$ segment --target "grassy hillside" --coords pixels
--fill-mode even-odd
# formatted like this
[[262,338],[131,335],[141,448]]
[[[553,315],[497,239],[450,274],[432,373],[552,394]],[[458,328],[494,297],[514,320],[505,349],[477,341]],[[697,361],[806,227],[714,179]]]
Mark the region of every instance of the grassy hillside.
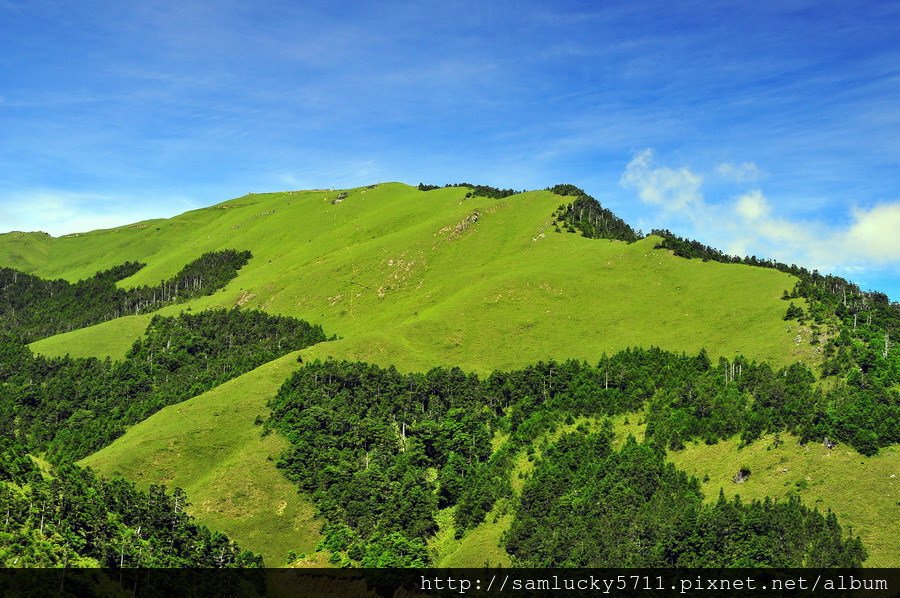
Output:
[[3,248],[3,265],[24,271],[30,272],[37,266],[47,261],[49,248],[53,245],[56,240],[48,234],[41,232],[13,232],[0,235],[0,242]]
[[[42,234],[0,234],[0,263],[43,276],[76,280],[128,260],[142,260],[149,265],[121,285],[155,284],[207,251],[232,248],[252,250],[254,258],[225,289],[209,297],[162,309],[163,315],[236,305],[305,318],[342,338],[303,350],[304,359],[327,357],[360,359],[409,371],[445,364],[479,372],[520,367],[542,359],[582,358],[595,363],[599,356],[631,346],[654,344],[670,350],[693,352],[705,347],[711,356],[740,354],[779,363],[816,356],[804,330],[782,320],[786,304],[778,298],[796,279],[774,270],[677,258],[654,248],[655,237],[629,245],[554,232],[549,216],[564,199],[547,192],[531,192],[502,199],[465,198],[465,189],[453,188],[423,192],[400,183],[352,190],[337,204],[341,192],[305,191],[246,196],[169,219],[55,239]],[[185,487],[199,521],[235,536],[243,546],[263,553],[269,565],[281,565],[288,550],[310,552],[319,538],[312,507],[267,459],[285,446],[275,433],[262,439],[254,420],[296,364],[295,353],[273,362],[185,403],[166,408],[84,462],[107,474],[119,473],[144,485],[163,483]],[[149,316],[134,316],[39,341],[31,346],[41,353],[121,357],[146,326]],[[877,535],[877,518],[897,504],[880,485],[857,484],[852,492],[816,495],[819,507],[832,506],[872,542],[873,564],[896,564],[897,558]],[[479,566],[508,558],[495,544],[511,518],[500,505],[485,524],[458,541],[444,531],[435,541],[443,564]],[[751,453],[723,443],[712,447],[691,447],[673,457],[684,469],[702,476],[717,458],[726,472]],[[878,456],[875,461],[849,459],[842,469],[847,478],[865,479],[871,463],[886,463],[896,457]],[[761,475],[740,489],[780,495],[786,491],[781,479],[764,482]],[[798,462],[790,470],[817,480],[813,464]],[[767,464],[752,462],[753,471],[764,471]],[[704,449],[722,451],[709,457]]]
[[[477,371],[516,367],[548,357],[596,359],[603,353],[651,341],[668,349],[694,352],[705,346],[711,355],[744,355],[784,362],[796,357],[795,335],[781,320],[785,307],[778,297],[793,285],[793,278],[773,270],[679,259],[654,248],[655,237],[630,245],[553,232],[548,218],[563,199],[548,192],[530,192],[503,199],[465,198],[465,189],[453,188],[422,192],[399,183],[348,191],[341,203],[333,204],[341,192],[303,192],[251,195],[161,221],[55,239],[42,236],[0,235],[0,261],[42,276],[76,280],[125,260],[142,260],[149,265],[122,285],[155,284],[206,251],[225,248],[250,249],[255,257],[223,291],[189,304],[191,309],[240,305],[307,319],[344,338],[316,349],[321,354],[416,369],[453,363]],[[100,356],[121,354],[141,330],[136,321],[123,319],[35,345],[36,350],[54,355],[69,351]],[[175,304],[162,311],[171,315],[189,306]]]
[[[807,506],[824,511],[830,509],[861,538],[870,555],[865,565],[871,567],[893,567],[900,561],[894,526],[884,523],[900,519],[900,486],[895,476],[898,472],[897,446],[886,450],[874,457],[865,457],[844,445],[830,450],[815,442],[802,447],[793,435],[781,434],[779,446],[774,446],[774,434],[764,437],[741,449],[737,440],[710,445],[692,444],[683,450],[669,453],[668,459],[679,468],[700,479],[706,501],[716,501],[721,488],[729,499],[739,494],[746,501],[768,497],[779,498],[797,494]],[[507,503],[503,500],[486,518],[485,523],[459,540],[453,540],[450,512],[443,512],[439,520],[441,528],[433,544],[439,555],[438,566],[479,567],[486,563],[508,566],[509,557],[499,545],[501,536],[511,522]],[[614,417],[615,445],[621,446],[628,434],[642,440],[644,431],[641,413]],[[518,460],[513,476],[513,488],[520,493],[525,478],[534,470],[534,462],[523,453]],[[582,419],[571,425],[562,427],[538,443],[538,448],[575,429]],[[732,477],[742,466],[751,469],[751,478],[740,484],[734,483]],[[535,457],[540,457],[543,449],[537,448]],[[596,422],[588,421],[590,430]]]
[[123,317],[86,328],[50,337],[32,343],[28,346],[36,353],[51,356],[63,356],[67,354],[73,357],[90,357],[122,359],[138,337],[142,336],[152,318],[152,314],[143,314]]
[[205,524],[240,539],[241,546],[262,554],[268,566],[283,566],[288,551],[312,552],[318,540],[319,523],[313,518],[314,508],[274,466],[269,457],[278,455],[287,443],[275,433],[261,438],[261,428],[253,424],[257,416],[266,415],[265,403],[297,365],[297,353],[292,353],[260,367],[217,388],[185,402],[166,408],[130,429],[126,435],[79,463],[108,476],[118,475],[134,481],[142,488],[159,483],[184,488],[193,505],[187,510]]
[[[694,444],[681,451],[669,453],[669,460],[682,469],[704,481],[702,487],[707,500],[715,500],[722,488],[728,498],[738,494],[745,500],[798,494],[807,505],[823,511],[829,508],[838,515],[843,525],[851,526],[854,534],[859,535],[869,551],[869,558],[865,564],[871,567],[892,567],[900,563],[900,547],[897,542],[896,522],[900,520],[900,483],[895,476],[899,473],[897,447],[892,447],[873,457],[865,457],[843,444],[829,450],[820,443],[798,444],[798,438],[782,433],[780,446],[774,446],[774,435],[767,436],[740,450],[737,441],[719,443],[715,445]],[[748,466],[752,473],[744,483],[736,484],[732,478],[739,469]]]

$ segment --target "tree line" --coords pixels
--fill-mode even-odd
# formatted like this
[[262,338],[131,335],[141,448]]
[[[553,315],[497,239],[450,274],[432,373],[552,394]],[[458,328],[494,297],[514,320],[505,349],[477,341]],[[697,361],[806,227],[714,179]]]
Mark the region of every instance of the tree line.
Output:
[[168,304],[184,302],[197,297],[208,295],[225,286],[252,257],[249,251],[224,250],[206,253],[185,266],[179,273],[155,286],[143,286],[125,290],[118,287],[117,282],[131,276],[144,267],[143,263],[127,262],[74,283],[63,280],[47,280],[9,268],[0,268],[0,333],[15,333],[27,343],[53,335],[93,325],[125,315],[152,312]]
[[[475,185],[468,183],[456,183],[452,184],[445,184],[443,188],[460,187],[470,188],[466,195],[467,198],[474,197],[485,197],[495,199],[500,199],[525,192],[525,190],[519,191],[512,189],[505,189],[484,185]],[[431,185],[420,183],[417,188],[421,191],[428,191],[442,188],[440,185]]]

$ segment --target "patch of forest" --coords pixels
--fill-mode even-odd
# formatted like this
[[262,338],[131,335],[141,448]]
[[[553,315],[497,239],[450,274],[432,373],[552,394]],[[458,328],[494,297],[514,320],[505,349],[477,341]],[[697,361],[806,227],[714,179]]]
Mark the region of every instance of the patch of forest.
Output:
[[505,189],[484,185],[475,185],[468,183],[460,183],[446,184],[442,187],[438,185],[431,185],[420,183],[417,188],[421,191],[428,191],[442,188],[461,187],[470,188],[465,197],[485,197],[495,199],[500,199],[525,192],[525,190],[520,191],[512,189]]
[[[643,446],[630,442],[618,453],[610,451],[608,434],[592,439],[585,430],[560,442],[579,451],[596,451],[595,458],[577,460],[604,472],[591,492],[603,493],[618,483],[624,490],[597,509],[624,513],[614,525],[631,532],[582,536],[583,554],[571,561],[569,540],[554,545],[527,538],[526,530],[552,536],[571,523],[582,530],[595,525],[602,512],[583,513],[586,521],[558,521],[567,510],[556,498],[537,501],[545,511],[531,512],[529,496],[538,486],[526,486],[505,546],[523,565],[619,566],[614,555],[635,553],[631,566],[806,566],[823,563],[857,566],[866,555],[857,539],[845,537],[833,514],[825,517],[792,501],[742,504],[736,499],[701,508],[698,483],[662,464],[665,450],[677,450],[693,439],[712,443],[738,434],[747,443],[768,432],[791,431],[805,441],[845,441],[869,455],[898,440],[896,392],[879,395],[848,386],[825,390],[814,384],[814,373],[799,363],[774,371],[769,365],[738,358],[712,364],[704,352],[692,357],[655,349],[627,349],[592,365],[576,361],[540,363],[517,371],[495,372],[483,379],[455,368],[405,374],[363,363],[329,361],[309,363],[290,378],[271,402],[272,415],[266,426],[282,433],[291,444],[276,464],[304,491],[309,492],[327,521],[322,547],[333,552],[333,562],[366,566],[405,566],[429,564],[426,540],[436,531],[436,510],[453,506],[456,535],[480,524],[499,499],[514,497],[510,479],[519,453],[533,454],[536,441],[578,417],[598,418],[646,409],[646,436]],[[781,535],[789,528],[795,531],[779,554],[737,542],[743,536]],[[569,503],[583,488],[561,473],[544,492],[566,495]],[[535,470],[538,477],[559,469],[551,450]],[[640,495],[656,510],[643,511],[625,503]],[[647,539],[647,552],[633,552],[635,537]],[[725,540],[716,522],[731,516]],[[674,527],[682,534],[660,536],[656,530]],[[494,437],[506,439],[495,451],[490,443]],[[601,443],[605,448],[582,448],[581,443]],[[730,541],[728,552],[715,550]],[[674,513],[693,504],[683,516]],[[543,547],[534,553],[533,541]]]
[[518,565],[533,567],[801,567],[858,567],[867,555],[859,539],[848,537],[832,512],[824,514],[804,506],[796,496],[780,501],[766,500],[743,503],[739,497],[728,501],[721,492],[716,503],[703,503],[698,481],[666,462],[663,453],[630,437],[619,451],[612,450],[612,430],[608,425],[597,434],[578,432],[564,435],[545,452],[525,486],[504,544]]
[[0,333],[13,333],[28,343],[50,336],[93,325],[125,315],[152,312],[168,304],[184,302],[197,297],[208,295],[225,286],[252,257],[250,251],[225,250],[206,253],[183,268],[179,273],[155,286],[143,286],[125,290],[115,286],[117,282],[134,274],[145,266],[141,263],[130,262],[99,272],[92,277],[73,283],[62,280],[46,280],[8,268],[0,268]]
[[[165,304],[209,293],[224,285],[250,257],[249,252],[227,251],[207,254],[184,268],[181,273],[157,286],[123,291],[114,283],[136,272],[142,264],[127,263],[72,285],[64,281],[47,281],[9,269],[0,270],[0,323],[0,516],[0,567],[260,567],[261,556],[244,550],[224,534],[199,525],[186,513],[187,499],[182,489],[167,492],[164,486],[152,486],[144,493],[122,479],[106,480],[70,463],[105,446],[134,424],[166,406],[191,398],[280,356],[327,339],[321,328],[298,319],[236,309],[153,317],[143,338],[136,341],[123,361],[45,357],[32,354],[25,341],[56,332],[69,320],[73,328],[123,314],[119,310],[149,311]],[[44,455],[53,463],[45,473],[38,470],[28,453]]]
[[561,232],[562,228],[571,233],[580,231],[584,237],[626,241],[631,243],[643,238],[643,233],[635,230],[612,212],[603,206],[595,199],[579,188],[569,184],[560,184],[546,189],[562,197],[574,197],[572,203],[560,205],[553,215],[556,232]]
[[0,334],[0,430],[4,436],[16,438],[35,454],[45,453],[52,462],[74,461],[100,449],[122,434],[128,426],[143,420],[164,407],[196,396],[278,357],[328,339],[320,327],[301,320],[236,309],[183,313],[176,317],[155,316],[148,326],[145,337],[136,341],[123,361],[99,360],[95,358],[52,358],[36,355],[16,337]]
[[0,439],[0,561],[0,567],[105,567],[109,568],[158,567],[261,567],[262,559],[259,555],[242,549],[226,535],[196,523],[184,510],[189,504],[180,488],[168,494],[164,486],[152,486],[145,492],[136,490],[133,484],[121,479],[105,480],[84,469],[71,465],[63,465],[50,470],[49,475],[42,474],[27,455],[25,447],[3,435]]

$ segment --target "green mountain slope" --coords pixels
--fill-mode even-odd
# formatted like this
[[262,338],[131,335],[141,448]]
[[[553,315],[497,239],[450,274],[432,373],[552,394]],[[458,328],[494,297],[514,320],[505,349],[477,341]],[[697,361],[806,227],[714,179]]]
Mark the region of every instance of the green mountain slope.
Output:
[[52,356],[90,357],[122,359],[137,338],[143,334],[154,314],[142,314],[122,317],[89,327],[53,336],[32,343],[28,346],[36,353]]
[[[320,347],[320,354],[415,369],[450,363],[477,371],[515,367],[549,357],[595,359],[602,353],[651,342],[672,350],[695,352],[704,346],[712,356],[742,354],[784,363],[796,357],[795,332],[783,323],[782,291],[793,287],[794,278],[772,270],[679,259],[654,248],[655,237],[629,245],[554,232],[549,219],[563,198],[542,190],[501,199],[465,198],[466,189],[452,188],[424,192],[398,183],[341,192],[304,192],[252,195],[166,220],[56,239],[15,234],[0,235],[0,264],[11,264],[44,277],[61,277],[73,281],[126,260],[140,259],[149,265],[120,285],[156,284],[208,250],[249,249],[255,257],[224,290],[212,296],[165,308],[161,313],[240,305],[315,321],[343,339]],[[52,355],[95,347],[97,356],[122,354],[139,329],[134,321],[118,320],[99,328],[77,331],[63,339],[45,339],[33,347]]]
[[261,439],[259,427],[252,424],[256,418],[267,414],[266,403],[298,363],[296,351],[269,363],[197,397],[162,410],[129,430],[124,437],[80,462],[107,476],[119,475],[135,482],[141,489],[157,484],[184,488],[192,504],[187,510],[205,524],[242,540],[247,548],[262,554],[268,566],[281,566],[289,550],[312,552],[318,540],[319,523],[313,519],[314,508],[274,466],[268,457],[277,455],[288,445],[278,434],[271,434]]
[[[168,219],[55,239],[36,233],[0,235],[0,263],[45,277],[75,281],[131,259],[148,263],[144,269],[119,284],[125,287],[158,283],[207,251],[227,249],[250,250],[254,256],[226,288],[212,295],[160,310],[162,315],[236,305],[305,318],[341,338],[300,351],[305,361],[317,357],[368,361],[409,371],[450,364],[481,373],[524,366],[539,360],[577,358],[596,363],[602,353],[651,344],[694,354],[704,347],[712,358],[739,354],[777,364],[818,358],[808,329],[784,319],[783,291],[792,289],[796,279],[776,270],[679,258],[655,247],[654,236],[630,245],[555,232],[550,216],[565,199],[543,190],[500,199],[466,198],[466,189],[449,188],[423,192],[405,185],[393,183],[344,191],[305,191],[251,195]],[[287,550],[308,551],[317,543],[319,523],[312,518],[313,508],[268,460],[286,445],[276,433],[262,438],[253,419],[266,413],[265,404],[297,364],[293,353],[184,403],[165,408],[83,462],[105,474],[120,473],[144,486],[159,482],[186,488],[197,520],[228,533],[249,549],[263,553],[268,565],[281,565]],[[143,332],[150,315],[126,317],[31,344],[41,354],[120,357]],[[510,518],[497,514],[460,541],[445,541],[447,563],[481,566],[478,547],[495,543]],[[834,501],[833,508],[861,526],[872,526],[865,503],[886,500],[883,491],[858,487],[859,501]],[[705,457],[689,446],[679,466],[698,474]],[[875,563],[897,563],[879,539],[872,548]],[[756,486],[760,494],[782,495],[781,480]],[[849,459],[845,475],[865,475],[867,468]],[[829,496],[816,495],[810,506],[832,507]],[[733,447],[720,443],[729,461],[742,459]],[[808,475],[798,459],[797,476]]]
[[[859,534],[870,553],[866,565],[872,567],[893,567],[900,561],[895,526],[885,524],[900,519],[899,491],[896,477],[898,460],[895,446],[872,457],[865,457],[843,444],[830,451],[820,443],[801,446],[793,435],[782,435],[777,446],[771,434],[738,451],[738,442],[721,442],[715,445],[691,444],[682,451],[669,453],[668,458],[680,468],[704,480],[703,489],[708,501],[714,499],[722,488],[728,497],[739,494],[745,500],[798,495],[807,505],[834,511],[845,525],[852,526],[854,535]],[[746,482],[736,485],[731,478],[742,467],[748,467],[752,473]]]

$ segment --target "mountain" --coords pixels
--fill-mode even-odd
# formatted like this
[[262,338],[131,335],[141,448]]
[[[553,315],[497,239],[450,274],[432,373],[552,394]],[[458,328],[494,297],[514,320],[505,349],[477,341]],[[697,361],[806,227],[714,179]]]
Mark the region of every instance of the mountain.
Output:
[[[536,491],[532,480],[551,479],[562,450],[583,451],[578,434],[595,435],[593,453],[622,468],[635,459],[666,469],[624,440],[628,433],[651,436],[680,468],[703,479],[697,488],[712,506],[720,489],[751,498],[798,496],[808,507],[830,508],[861,537],[870,554],[867,564],[892,565],[899,559],[882,522],[896,518],[896,504],[890,504],[895,447],[882,437],[864,457],[843,443],[835,451],[807,441],[827,425],[798,414],[780,416],[783,406],[768,406],[759,428],[732,440],[725,428],[704,431],[667,424],[681,417],[662,377],[645,399],[596,411],[571,411],[576,380],[600,376],[598,362],[628,365],[631,359],[654,359],[674,373],[700,367],[681,382],[698,389],[718,378],[738,396],[758,397],[746,409],[760,405],[761,383],[735,381],[735,371],[783,373],[796,381],[809,405],[842,404],[843,395],[817,396],[796,362],[816,371],[836,360],[828,351],[840,329],[836,319],[786,319],[787,301],[809,313],[826,303],[813,293],[795,293],[810,278],[773,268],[676,257],[668,231],[631,241],[592,238],[613,216],[598,211],[565,218],[570,188],[485,196],[469,185],[428,190],[391,182],[355,189],[252,194],[168,219],[56,238],[39,233],[0,234],[0,264],[31,275],[74,283],[128,262],[147,264],[114,284],[125,293],[175,278],[185,266],[212,252],[249,251],[252,256],[221,289],[171,302],[30,343],[40,355],[126,359],[155,316],[169,317],[234,307],[305,319],[334,337],[253,368],[186,401],[164,407],[82,462],[105,475],[120,474],[144,488],[160,483],[185,488],[196,520],[224,531],[272,565],[282,565],[289,551],[312,554],[323,536],[332,553],[350,561],[374,563],[372,555],[418,555],[415,537],[426,539],[439,565],[509,564],[509,555],[498,544],[500,533],[509,528],[519,562],[547,563],[523,533],[524,501]],[[490,393],[491,373],[502,369],[511,380],[548,368],[551,388],[533,386],[559,410],[534,421],[547,428],[527,436],[513,416],[522,404],[487,415],[483,422],[460,421],[460,434],[491,433],[458,471],[464,477],[500,472],[511,484],[466,525],[460,519],[462,495],[452,493],[447,454],[421,466],[422,484],[444,497],[435,516],[422,514],[422,527],[398,521],[405,544],[385,533],[376,541],[336,541],[346,506],[327,506],[319,494],[317,519],[312,485],[297,495],[297,476],[308,475],[281,459],[295,449],[290,432],[302,425],[269,413],[268,400],[277,395],[290,406],[299,399],[281,386],[294,371],[320,358],[325,376],[343,376],[340,359],[397,370],[367,370],[353,376],[415,388],[418,374],[440,365],[471,373],[467,394]],[[385,449],[383,466],[397,467],[408,438],[425,438],[430,420],[424,416],[405,419],[388,410],[357,415],[395,430],[400,449]],[[343,448],[342,459],[369,459],[369,449]],[[346,518],[352,536],[379,526]],[[554,396],[553,375],[562,369],[571,377]],[[662,347],[664,353],[621,353],[631,347]],[[754,473],[739,486],[730,479],[744,468]],[[446,423],[451,411],[436,406],[433,415]],[[603,414],[612,415],[613,429],[604,432]],[[663,484],[678,485],[677,478],[660,473]],[[325,480],[322,485],[332,497],[339,487]],[[694,490],[687,485],[678,490],[691,502]],[[621,379],[622,397],[636,391]],[[609,372],[603,389],[590,396],[608,396]],[[388,400],[359,390],[366,401]],[[718,516],[711,505],[697,517]],[[332,405],[335,415],[355,406]],[[892,347],[885,336],[885,360]],[[552,407],[532,406],[539,414]]]
[[[159,283],[205,252],[228,249],[249,250],[254,256],[238,277],[217,294],[161,310],[162,314],[236,305],[305,318],[342,339],[320,346],[321,355],[359,359],[412,370],[450,364],[481,372],[517,366],[552,357],[595,359],[602,353],[650,343],[673,350],[695,352],[704,347],[711,355],[743,355],[784,363],[796,357],[799,346],[781,319],[785,308],[779,298],[796,280],[776,271],[677,259],[653,248],[658,239],[651,237],[633,244],[585,239],[578,234],[556,233],[550,217],[565,198],[542,190],[504,198],[466,197],[467,189],[455,187],[425,192],[397,183],[337,192],[316,191],[250,195],[173,218],[55,239],[14,233],[0,236],[1,262],[44,278],[62,278],[72,282],[128,261],[145,261],[148,266],[118,283],[122,288]],[[82,345],[91,348],[77,354],[122,355],[149,315],[115,320],[96,330],[85,330],[34,345],[37,351],[60,355]]]

